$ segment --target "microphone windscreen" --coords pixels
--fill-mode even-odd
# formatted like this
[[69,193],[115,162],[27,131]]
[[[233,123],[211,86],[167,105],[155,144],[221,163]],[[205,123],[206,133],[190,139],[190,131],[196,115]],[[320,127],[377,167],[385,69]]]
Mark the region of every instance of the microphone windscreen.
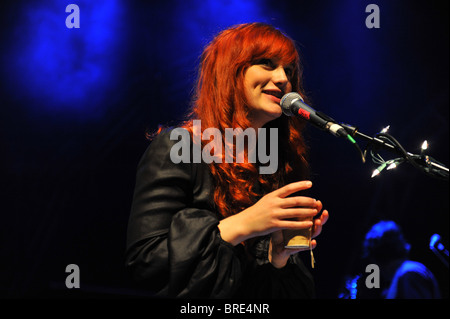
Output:
[[280,105],[282,109],[282,111],[286,116],[290,116],[294,115],[291,110],[291,106],[294,101],[301,99],[299,100],[304,101],[302,97],[299,93],[293,92],[291,92],[286,94],[281,98]]

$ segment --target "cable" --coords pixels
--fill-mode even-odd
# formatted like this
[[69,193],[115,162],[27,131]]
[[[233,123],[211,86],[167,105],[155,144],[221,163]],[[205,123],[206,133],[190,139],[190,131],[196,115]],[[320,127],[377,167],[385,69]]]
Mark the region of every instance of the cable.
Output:
[[365,163],[366,161],[365,157],[365,153],[363,153],[357,142],[353,139],[353,137],[344,130],[346,137],[355,147],[361,156],[362,162]]

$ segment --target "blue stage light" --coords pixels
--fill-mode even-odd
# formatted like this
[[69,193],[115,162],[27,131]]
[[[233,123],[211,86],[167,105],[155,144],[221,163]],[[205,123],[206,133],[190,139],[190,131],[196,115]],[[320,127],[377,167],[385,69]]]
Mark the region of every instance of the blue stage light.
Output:
[[15,22],[3,55],[3,76],[11,94],[29,107],[40,112],[56,111],[81,112],[84,116],[88,115],[98,116],[109,94],[114,91],[122,68],[126,30],[126,19],[124,15],[123,5],[119,0],[78,1],[80,24],[80,28],[67,28],[66,19],[72,12],[65,12],[69,2],[58,0],[40,2],[31,2],[20,7],[20,13]]

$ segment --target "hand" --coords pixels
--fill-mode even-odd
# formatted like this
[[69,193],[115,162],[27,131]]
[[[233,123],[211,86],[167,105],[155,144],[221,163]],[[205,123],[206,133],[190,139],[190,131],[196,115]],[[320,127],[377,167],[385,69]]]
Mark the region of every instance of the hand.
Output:
[[[327,210],[323,210],[323,211],[320,217],[314,220],[314,223],[311,237],[314,238],[321,234],[322,229],[322,226],[326,223],[329,218],[329,213]],[[316,210],[317,209],[319,214],[323,207],[322,203],[319,199],[317,202],[316,200],[317,206]],[[316,244],[316,240],[312,240],[311,243],[314,243],[312,248],[315,248]]]
[[313,184],[309,181],[301,181],[286,185],[264,196],[254,205],[237,214],[220,221],[219,226],[221,235],[224,240],[236,245],[247,239],[272,233],[284,229],[306,229],[312,226],[313,222],[307,219],[311,218],[319,212],[317,208],[322,208],[321,204],[314,199],[302,196],[288,197],[290,195],[302,190],[309,189]]
[[[287,250],[285,247],[285,242],[282,230],[272,233],[269,248],[269,255],[268,257],[273,266],[277,268],[281,268],[285,266],[290,255],[309,249],[310,248],[292,249],[288,248]],[[312,238],[316,237],[320,234],[322,230],[322,226],[326,223],[329,217],[329,214],[327,210],[324,210],[319,218],[315,219],[312,231]],[[316,201],[318,213],[322,210],[322,205],[321,201]],[[315,239],[311,239],[311,248],[313,249],[316,247],[317,243]]]

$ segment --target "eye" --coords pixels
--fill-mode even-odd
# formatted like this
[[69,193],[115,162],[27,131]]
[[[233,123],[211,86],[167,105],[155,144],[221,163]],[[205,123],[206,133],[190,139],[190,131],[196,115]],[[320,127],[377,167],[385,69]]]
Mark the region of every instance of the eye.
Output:
[[260,59],[254,62],[256,63],[253,64],[257,65],[261,65],[265,66],[269,68],[274,68],[275,66],[274,62],[270,59],[264,58],[262,59]]

